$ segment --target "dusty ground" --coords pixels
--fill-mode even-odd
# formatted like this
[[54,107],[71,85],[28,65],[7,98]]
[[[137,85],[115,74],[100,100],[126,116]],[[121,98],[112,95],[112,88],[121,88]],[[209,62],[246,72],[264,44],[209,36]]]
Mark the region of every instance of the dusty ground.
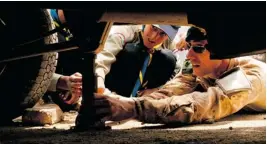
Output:
[[185,126],[168,127],[158,124],[142,124],[136,121],[131,121],[121,124],[112,124],[112,130],[100,131],[73,132],[68,129],[73,126],[76,115],[75,111],[70,113],[64,113],[64,121],[50,126],[39,127],[27,126],[21,126],[20,119],[16,119],[16,126],[0,127],[0,143],[45,143],[53,143],[57,144],[62,143],[66,144],[69,143],[90,143],[103,144],[107,143],[111,144],[118,143],[191,143],[189,144],[198,143],[266,143],[266,125],[265,114],[255,114],[251,115],[243,114],[237,114],[222,120],[213,124],[204,124]]

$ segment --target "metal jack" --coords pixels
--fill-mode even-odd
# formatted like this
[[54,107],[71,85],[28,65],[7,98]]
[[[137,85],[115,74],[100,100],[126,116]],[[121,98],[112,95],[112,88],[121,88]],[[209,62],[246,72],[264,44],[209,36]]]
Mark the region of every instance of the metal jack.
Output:
[[[81,66],[80,72],[82,73],[83,77],[83,88],[82,101],[80,109],[77,117],[75,123],[74,131],[100,130],[105,130],[111,128],[105,126],[105,122],[101,122],[96,125],[96,121],[98,121],[95,114],[96,112],[95,108],[93,107],[94,99],[94,94],[97,90],[97,83],[95,73],[95,61],[96,53],[102,50],[104,46],[104,43],[108,35],[110,29],[113,23],[111,22],[107,22],[109,23],[104,23],[105,25],[97,24],[97,26],[96,30],[103,31],[100,41],[96,41],[101,37],[93,37],[92,38],[93,34],[95,31],[89,31],[93,33],[89,35],[92,36],[86,38],[86,42],[84,44],[83,41],[80,44],[79,42],[81,62]],[[88,48],[92,48],[93,47],[97,48],[93,50]]]

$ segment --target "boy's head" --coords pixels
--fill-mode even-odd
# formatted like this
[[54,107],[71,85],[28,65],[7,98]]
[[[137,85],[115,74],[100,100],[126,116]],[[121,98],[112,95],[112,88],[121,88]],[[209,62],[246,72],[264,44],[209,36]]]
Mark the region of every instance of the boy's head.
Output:
[[220,66],[221,62],[221,60],[211,60],[210,57],[210,52],[208,49],[208,45],[207,34],[205,30],[201,28],[193,26],[189,28],[186,38],[188,52],[187,57],[189,59],[192,64],[193,68],[193,73],[198,76],[201,77],[214,73],[217,67],[218,68]]
[[153,48],[158,45],[162,43],[169,38],[171,40],[173,40],[178,31],[179,27],[168,25],[149,24],[148,24],[144,26],[143,33],[144,31],[143,39],[144,45],[148,48]]

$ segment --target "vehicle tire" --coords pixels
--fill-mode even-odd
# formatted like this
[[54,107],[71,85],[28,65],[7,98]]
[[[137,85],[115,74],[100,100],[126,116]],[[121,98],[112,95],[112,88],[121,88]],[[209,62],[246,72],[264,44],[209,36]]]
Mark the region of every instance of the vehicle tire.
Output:
[[[33,57],[19,60],[13,61],[0,65],[0,91],[1,89],[0,98],[1,96],[0,113],[1,116],[0,121],[0,125],[10,121],[15,118],[21,115],[26,108],[33,107],[36,103],[44,94],[47,90],[51,80],[52,76],[56,69],[58,55],[55,51],[51,53],[47,53],[40,56]],[[36,11],[30,13],[22,11],[23,15],[24,15],[23,22],[17,25],[16,34],[18,33],[19,36],[23,36],[22,40],[23,39],[26,39],[39,36],[43,33],[54,28],[51,17],[47,9],[37,9]],[[37,49],[39,45],[49,44],[57,42],[57,36],[58,35],[54,34],[46,37],[38,43],[36,49]],[[18,38],[17,37],[17,43],[21,43],[21,39]],[[30,16],[26,17],[28,13]],[[21,19],[18,16],[17,19]]]

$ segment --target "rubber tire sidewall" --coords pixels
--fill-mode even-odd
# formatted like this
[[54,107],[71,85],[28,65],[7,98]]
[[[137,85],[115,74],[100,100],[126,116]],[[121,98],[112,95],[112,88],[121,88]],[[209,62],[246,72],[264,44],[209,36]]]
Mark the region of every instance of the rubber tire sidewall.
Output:
[[[0,76],[1,102],[0,107],[1,117],[0,122],[4,122],[9,121],[21,115],[23,111],[27,108],[33,107],[40,99],[44,94],[47,90],[53,75],[56,69],[58,54],[54,52],[40,56],[14,61],[7,63],[5,68],[3,72]],[[36,12],[39,13],[40,17],[35,13],[33,18],[30,17],[26,19],[30,21],[29,26],[25,26],[28,28],[34,25],[36,29],[30,30],[35,32],[30,32],[31,34],[35,34],[37,35],[54,28],[51,17],[46,9],[40,9]],[[39,44],[49,44],[58,42],[57,35],[55,34],[44,38]],[[36,25],[39,25],[37,30]]]

